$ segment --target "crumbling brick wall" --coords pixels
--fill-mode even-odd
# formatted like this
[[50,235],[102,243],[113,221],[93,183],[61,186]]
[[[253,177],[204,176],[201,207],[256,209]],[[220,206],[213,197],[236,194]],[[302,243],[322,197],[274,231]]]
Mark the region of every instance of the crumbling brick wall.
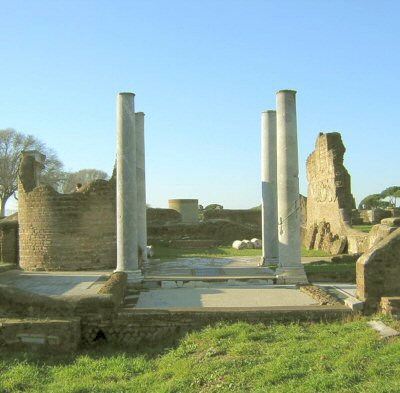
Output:
[[[364,252],[367,241],[367,235],[351,228],[352,210],[354,203],[354,199],[351,192],[351,178],[343,163],[345,148],[340,133],[334,132],[330,133],[320,133],[317,139],[315,150],[307,159],[307,173],[308,185],[307,208],[307,233],[304,237],[303,245],[309,249],[314,247],[313,239],[315,238],[317,226],[322,222],[328,223],[333,240],[342,239],[341,241],[348,243],[347,249],[353,253]],[[332,242],[326,241],[327,251],[334,252],[338,250],[345,251],[347,247],[335,247]],[[330,250],[332,244],[333,250]]]
[[1,220],[0,221],[0,260],[1,262],[18,264],[18,213],[14,214]]
[[98,180],[90,183],[79,191],[71,194],[61,194],[48,186],[36,186],[32,181],[34,163],[30,157],[23,157],[20,168],[19,181],[19,237],[20,267],[27,270],[86,270],[113,269],[116,265],[116,193],[114,176],[110,181]]
[[307,198],[307,225],[318,224],[321,220],[329,221],[332,233],[343,234],[343,226],[344,220],[350,224],[353,201],[353,197],[351,193],[351,184],[350,176],[343,164],[345,149],[340,133],[336,132],[330,133],[320,133],[317,139],[315,151],[308,157],[307,162],[308,195]]

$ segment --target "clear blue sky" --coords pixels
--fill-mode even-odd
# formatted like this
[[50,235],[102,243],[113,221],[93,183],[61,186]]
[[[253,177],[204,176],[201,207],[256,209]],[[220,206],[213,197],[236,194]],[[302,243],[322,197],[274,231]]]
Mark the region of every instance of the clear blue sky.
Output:
[[0,1],[1,28],[0,43],[0,128],[10,127],[36,136],[56,151],[67,169],[96,168],[111,173],[115,157],[116,123],[116,96],[119,91],[136,92],[136,110],[146,112],[146,152],[148,204],[165,208],[168,198],[198,198],[201,204],[220,203],[227,208],[247,208],[260,204],[260,111],[275,108],[275,92],[280,89],[297,89],[300,172],[300,190],[306,195],[305,160],[314,148],[317,132],[340,131],[346,146],[345,164],[352,177],[352,189],[358,203],[362,197],[399,183],[400,33],[400,1],[341,0],[211,1],[90,1],[14,1]]

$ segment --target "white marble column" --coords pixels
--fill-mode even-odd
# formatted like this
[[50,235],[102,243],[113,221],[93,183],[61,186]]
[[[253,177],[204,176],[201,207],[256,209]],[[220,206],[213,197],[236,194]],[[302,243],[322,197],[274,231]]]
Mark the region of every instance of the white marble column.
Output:
[[136,166],[137,188],[137,226],[139,254],[142,257],[140,262],[147,263],[147,231],[146,208],[146,194],[145,171],[145,149],[144,126],[144,113],[142,112],[135,113],[136,149]]
[[279,255],[278,232],[277,192],[277,151],[276,120],[276,111],[271,110],[262,112],[261,123],[261,141],[262,151],[261,155],[262,167],[262,252],[261,265],[266,265],[277,264]]
[[292,90],[281,90],[277,92],[277,177],[278,199],[278,223],[279,245],[279,267],[277,271],[280,282],[289,283],[297,283],[308,282],[301,261],[301,241],[300,232],[301,216],[299,198],[298,144],[297,137],[296,92]]
[[117,266],[116,271],[122,271],[128,273],[128,279],[131,281],[140,281],[142,277],[138,262],[137,220],[136,156],[135,114],[134,111],[134,93],[119,93],[117,104]]

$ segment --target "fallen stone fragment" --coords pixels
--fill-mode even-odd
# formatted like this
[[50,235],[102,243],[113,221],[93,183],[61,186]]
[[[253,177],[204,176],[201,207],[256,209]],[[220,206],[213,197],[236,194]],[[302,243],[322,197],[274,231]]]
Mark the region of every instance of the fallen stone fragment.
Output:
[[260,239],[254,238],[252,239],[251,240],[252,245],[253,243],[253,248],[257,249],[261,249],[262,247],[262,243]]
[[368,325],[375,330],[380,334],[381,338],[386,339],[391,337],[400,336],[400,332],[388,326],[381,321],[370,321],[369,320]]
[[237,240],[233,242],[232,247],[233,248],[239,250],[246,248],[247,245],[242,241],[241,240]]

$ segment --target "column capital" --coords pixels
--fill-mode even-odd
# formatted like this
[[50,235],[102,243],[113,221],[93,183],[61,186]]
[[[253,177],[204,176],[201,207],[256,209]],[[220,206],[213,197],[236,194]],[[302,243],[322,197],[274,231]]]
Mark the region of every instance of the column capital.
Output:
[[285,93],[296,94],[297,92],[296,90],[284,89],[283,90],[279,90],[275,93],[277,94],[281,93]]

